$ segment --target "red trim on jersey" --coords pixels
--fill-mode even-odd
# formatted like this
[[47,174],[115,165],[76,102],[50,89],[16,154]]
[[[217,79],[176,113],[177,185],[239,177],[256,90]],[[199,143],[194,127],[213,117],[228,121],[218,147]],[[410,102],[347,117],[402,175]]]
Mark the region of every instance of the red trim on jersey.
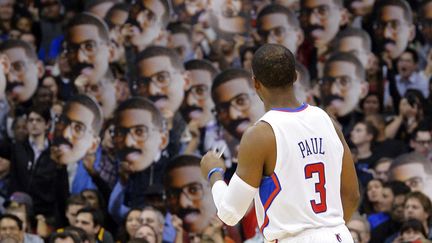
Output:
[[278,179],[276,174],[274,172],[271,176],[271,180],[272,179],[275,186],[275,188],[266,201],[264,205],[264,209],[265,213],[264,216],[265,218],[263,224],[260,229],[262,233],[269,223],[269,219],[267,215],[267,211],[270,207],[272,203],[278,194],[281,190],[281,187]]

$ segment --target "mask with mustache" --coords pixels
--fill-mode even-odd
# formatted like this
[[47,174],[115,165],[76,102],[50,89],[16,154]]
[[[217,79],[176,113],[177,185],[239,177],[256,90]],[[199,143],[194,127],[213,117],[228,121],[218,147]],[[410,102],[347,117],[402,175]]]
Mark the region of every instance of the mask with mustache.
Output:
[[72,148],[73,148],[73,147],[72,143],[62,136],[56,136],[53,141],[52,146],[56,146],[57,147],[61,145],[66,145]]
[[153,102],[156,102],[162,99],[168,100],[168,97],[165,95],[155,95],[147,97]]
[[344,100],[344,98],[339,96],[333,95],[332,95],[325,97],[323,100],[323,102],[324,106],[328,106],[331,105],[332,102],[336,100],[339,100],[343,102]]
[[200,214],[200,210],[199,209],[191,208],[187,207],[189,208],[181,208],[178,212],[178,216],[183,219],[185,217],[189,214],[194,213]]
[[7,82],[6,87],[6,92],[11,92],[15,87],[19,87],[24,85],[20,82],[16,82],[16,81],[14,82]]
[[183,107],[182,106],[181,110],[180,110],[183,117],[186,121],[190,121],[191,119],[190,115],[191,113],[196,111],[201,112],[203,112],[203,109],[200,107],[193,105],[191,106],[187,105]]
[[141,150],[140,150],[136,148],[134,148],[126,147],[118,151],[117,152],[117,156],[120,161],[125,161],[127,156],[129,155],[127,154],[134,153],[140,153],[141,155]]
[[242,134],[238,134],[237,130],[236,130],[238,126],[244,122],[250,122],[250,119],[248,118],[242,118],[240,119],[234,120],[229,123],[227,128],[233,135],[237,135],[237,136],[241,137]]
[[320,30],[324,31],[324,27],[323,27],[319,25],[310,25],[304,28],[305,33],[310,33],[314,31],[315,30]]
[[85,63],[76,63],[78,64],[74,65],[72,73],[74,78],[75,77],[76,77],[80,75],[82,70],[89,67],[89,68],[93,68],[95,67],[91,64]]

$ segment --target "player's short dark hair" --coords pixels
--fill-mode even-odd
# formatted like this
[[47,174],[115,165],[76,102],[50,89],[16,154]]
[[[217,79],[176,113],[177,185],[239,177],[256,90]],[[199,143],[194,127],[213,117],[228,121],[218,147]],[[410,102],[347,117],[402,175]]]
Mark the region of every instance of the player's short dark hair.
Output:
[[274,14],[283,14],[286,16],[288,23],[297,29],[301,28],[300,27],[300,24],[298,19],[294,12],[293,12],[289,9],[281,5],[277,4],[270,4],[265,7],[258,13],[256,27],[257,25],[258,32],[262,27],[262,18],[267,15]]
[[276,88],[285,87],[292,84],[297,80],[297,76],[295,69],[295,58],[291,51],[290,51],[285,47],[281,45],[275,44],[263,44],[255,53],[252,62],[252,66],[253,74],[258,81],[262,83],[265,87],[270,88]]
[[23,221],[15,215],[11,214],[4,214],[0,216],[0,222],[4,219],[10,219],[15,221],[16,222],[19,229],[21,232],[23,229]]
[[365,70],[363,66],[356,56],[350,53],[339,52],[335,52],[329,57],[325,63],[324,68],[324,76],[326,76],[330,70],[329,70],[332,63],[340,61],[341,62],[348,62],[354,65],[355,67],[355,71],[357,76],[364,80],[366,75]]
[[65,37],[66,41],[70,39],[71,34],[70,31],[72,27],[83,25],[92,25],[96,27],[98,31],[98,33],[101,39],[108,42],[110,40],[109,35],[109,29],[106,23],[101,19],[97,16],[93,14],[87,12],[83,12],[76,15],[67,23],[65,31]]
[[200,165],[201,157],[200,157],[193,155],[180,155],[171,159],[165,169],[164,177],[164,181],[165,187],[168,187],[171,181],[171,178],[169,177],[169,173],[175,169],[188,166],[193,166],[200,167]]
[[114,112],[114,124],[119,124],[120,115],[123,111],[131,109],[138,109],[147,111],[151,113],[152,123],[156,126],[162,130],[166,130],[165,121],[159,109],[155,106],[153,102],[145,98],[136,96],[126,100],[119,104],[117,108]]
[[192,31],[190,26],[184,23],[180,22],[176,22],[168,24],[167,29],[172,35],[177,34],[184,34],[191,43],[192,39]]
[[214,78],[211,90],[213,100],[215,100],[215,92],[218,87],[234,79],[242,78],[245,79],[249,86],[252,87],[252,83],[251,74],[247,71],[243,69],[235,68],[231,68],[225,70],[221,72]]
[[92,219],[94,226],[98,226],[96,225],[102,226],[104,222],[103,223],[103,216],[102,212],[98,209],[97,209],[90,207],[85,207],[79,210],[78,209],[77,215],[81,214],[82,213],[88,213],[92,215]]
[[72,96],[65,105],[63,112],[64,115],[69,109],[70,109],[71,105],[75,103],[83,106],[90,110],[94,116],[93,118],[92,125],[92,129],[94,130],[95,134],[99,133],[102,127],[103,123],[103,118],[102,111],[100,107],[96,101],[91,97],[86,95],[80,94],[78,95]]
[[78,243],[82,242],[81,239],[79,239],[77,235],[72,233],[73,232],[68,231],[64,231],[62,232],[57,232],[52,234],[49,240],[50,243],[55,243],[56,239],[65,239],[70,238],[72,239],[74,243]]
[[177,69],[182,71],[184,70],[183,63],[181,59],[177,53],[173,50],[172,49],[160,46],[149,46],[139,53],[138,54],[136,58],[136,64],[137,64],[146,59],[148,59],[154,57],[164,56],[168,57],[170,61],[172,66]]
[[27,42],[20,40],[8,40],[0,44],[0,53],[3,53],[8,50],[14,48],[22,48],[28,58],[34,61],[37,61],[38,59],[36,52],[32,46]]
[[381,13],[384,7],[389,6],[394,6],[402,8],[403,12],[404,18],[408,23],[412,24],[413,22],[413,13],[411,7],[407,1],[403,0],[381,0],[383,1],[378,1],[376,2],[376,6],[374,6],[374,10],[375,8],[376,10],[375,20],[379,20]]
[[51,114],[49,108],[48,108],[44,106],[34,106],[34,105],[28,109],[26,115],[27,113],[27,118],[30,114],[31,113],[35,113],[42,117],[43,118],[45,123],[48,123],[51,119]]
[[339,51],[338,48],[339,50],[340,43],[343,38],[352,37],[359,37],[362,41],[362,45],[364,49],[370,51],[372,47],[372,43],[371,39],[369,35],[365,30],[359,28],[349,27],[348,27],[343,30],[339,32],[338,33],[330,44],[330,47],[333,53],[334,52]]
[[218,71],[213,65],[212,63],[204,59],[192,59],[194,60],[187,61],[184,65],[186,70],[190,71],[195,70],[202,70],[207,71],[210,73],[212,80],[217,75]]

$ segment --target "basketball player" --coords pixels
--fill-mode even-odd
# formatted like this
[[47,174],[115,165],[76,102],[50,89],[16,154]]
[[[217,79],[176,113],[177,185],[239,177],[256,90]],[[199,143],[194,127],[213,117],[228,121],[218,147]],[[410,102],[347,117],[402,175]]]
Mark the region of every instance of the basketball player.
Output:
[[261,230],[267,241],[282,242],[321,242],[354,242],[345,224],[356,209],[359,199],[358,183],[350,151],[340,130],[322,109],[297,101],[293,89],[293,84],[296,79],[294,55],[282,45],[266,44],[255,52],[252,63],[254,86],[263,102],[267,112],[258,122],[244,133],[240,145],[237,169],[228,186],[223,180],[224,164],[216,152],[208,152],[201,161],[202,174],[208,179],[212,186],[212,192],[219,218],[228,225],[234,225],[242,218],[254,198],[258,222]]

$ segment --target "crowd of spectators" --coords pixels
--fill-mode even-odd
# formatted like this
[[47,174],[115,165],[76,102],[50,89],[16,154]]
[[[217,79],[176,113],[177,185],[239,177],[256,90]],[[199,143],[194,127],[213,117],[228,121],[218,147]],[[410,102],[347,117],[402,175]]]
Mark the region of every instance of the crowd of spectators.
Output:
[[226,226],[217,218],[209,184],[200,174],[200,158],[209,150],[222,151],[227,169],[224,177],[228,182],[235,171],[238,144],[245,130],[266,112],[255,90],[251,72],[251,62],[254,51],[265,42],[285,45],[297,57],[297,80],[294,86],[297,99],[301,102],[321,107],[339,124],[350,146],[360,183],[362,199],[357,212],[347,224],[356,243],[381,243],[432,242],[432,0],[101,0],[0,0],[0,242],[50,242],[54,243],[101,242],[216,242],[264,242],[253,206],[237,226]]

